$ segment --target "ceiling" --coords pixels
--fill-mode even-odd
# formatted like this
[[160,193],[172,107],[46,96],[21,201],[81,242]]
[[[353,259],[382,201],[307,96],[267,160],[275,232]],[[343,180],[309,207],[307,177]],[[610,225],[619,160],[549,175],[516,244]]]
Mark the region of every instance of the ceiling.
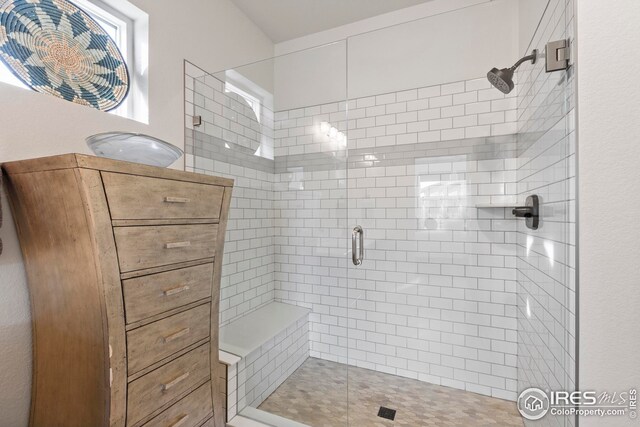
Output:
[[427,0],[232,0],[273,42],[277,43],[340,26],[389,12],[426,2]]

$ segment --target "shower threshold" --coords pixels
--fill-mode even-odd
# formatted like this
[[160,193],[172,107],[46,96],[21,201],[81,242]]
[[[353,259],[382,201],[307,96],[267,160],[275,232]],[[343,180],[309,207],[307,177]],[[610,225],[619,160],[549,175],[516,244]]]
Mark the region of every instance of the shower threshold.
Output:
[[277,415],[272,414],[262,410],[251,407],[246,407],[226,425],[230,427],[313,427]]

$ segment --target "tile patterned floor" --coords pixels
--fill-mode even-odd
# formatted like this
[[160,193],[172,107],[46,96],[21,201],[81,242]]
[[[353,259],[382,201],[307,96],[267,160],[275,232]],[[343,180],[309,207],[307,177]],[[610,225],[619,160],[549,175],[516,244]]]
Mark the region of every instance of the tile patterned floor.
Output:
[[[315,427],[343,427],[347,425],[354,427],[389,427],[393,426],[422,427],[482,427],[487,426],[522,427],[523,423],[514,403],[473,393],[349,366],[349,392],[347,392],[347,365],[310,358],[265,401],[260,405],[259,409]],[[381,405],[397,410],[395,421],[390,421],[376,416]]]

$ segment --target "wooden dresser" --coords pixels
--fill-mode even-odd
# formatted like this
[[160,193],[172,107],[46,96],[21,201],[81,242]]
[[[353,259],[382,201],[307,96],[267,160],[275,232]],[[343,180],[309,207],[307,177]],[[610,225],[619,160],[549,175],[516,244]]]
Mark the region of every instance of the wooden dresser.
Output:
[[30,425],[34,427],[96,427],[107,426],[224,427],[223,393],[226,385],[218,377],[218,342],[219,290],[225,231],[233,184],[232,180],[75,154],[7,163],[2,166],[22,249],[29,283],[33,323],[33,380]]

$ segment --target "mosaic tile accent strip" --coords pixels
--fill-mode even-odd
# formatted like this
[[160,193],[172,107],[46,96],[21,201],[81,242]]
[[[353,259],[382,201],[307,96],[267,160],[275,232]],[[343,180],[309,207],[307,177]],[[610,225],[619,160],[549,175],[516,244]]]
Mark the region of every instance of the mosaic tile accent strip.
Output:
[[515,158],[517,153],[517,135],[500,136],[411,144],[383,147],[367,148],[343,150],[275,157],[275,173],[304,170],[309,171],[334,170],[347,168],[352,169],[376,167],[403,166],[414,165],[418,159],[459,155],[465,155],[467,160],[482,160]]
[[[379,427],[403,426],[410,427],[459,427],[478,426],[522,427],[523,423],[514,403],[473,393],[435,385],[360,368],[349,367],[345,365],[313,358],[308,358],[305,363],[284,382],[259,408],[265,411],[315,427],[338,427],[347,425],[356,426]],[[381,405],[397,410],[394,422],[377,416]]]
[[253,169],[268,173],[273,173],[275,164],[273,160],[255,155],[255,150],[243,146],[196,130],[194,130],[186,137],[185,153],[190,154],[205,159],[214,159],[231,164]]

